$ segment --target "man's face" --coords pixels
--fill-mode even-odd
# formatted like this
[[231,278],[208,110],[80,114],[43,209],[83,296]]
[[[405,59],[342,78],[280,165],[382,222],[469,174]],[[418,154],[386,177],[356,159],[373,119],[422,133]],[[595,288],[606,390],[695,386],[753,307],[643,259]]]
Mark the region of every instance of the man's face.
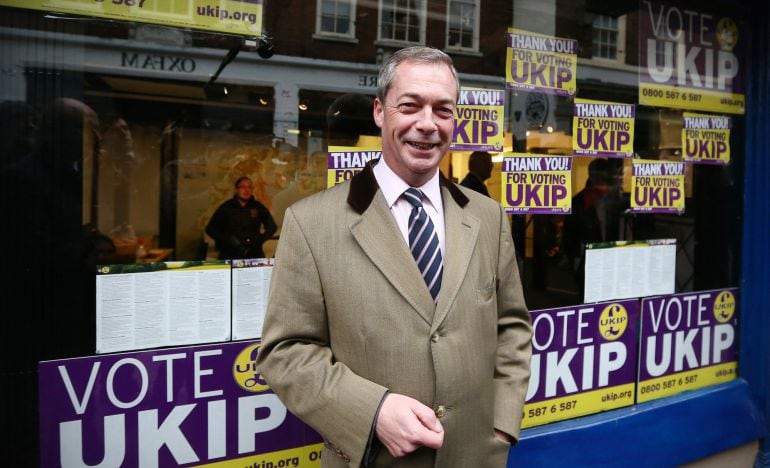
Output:
[[457,94],[456,82],[449,68],[443,64],[434,65],[405,62],[398,66],[390,88],[383,103],[376,99],[374,106],[374,121],[382,129],[382,154],[389,167],[406,182],[412,186],[421,186],[433,176],[441,160],[448,150],[454,130],[454,117]]
[[253,191],[253,186],[252,182],[248,179],[242,179],[238,184],[236,188],[237,197],[243,200],[247,200],[252,197]]

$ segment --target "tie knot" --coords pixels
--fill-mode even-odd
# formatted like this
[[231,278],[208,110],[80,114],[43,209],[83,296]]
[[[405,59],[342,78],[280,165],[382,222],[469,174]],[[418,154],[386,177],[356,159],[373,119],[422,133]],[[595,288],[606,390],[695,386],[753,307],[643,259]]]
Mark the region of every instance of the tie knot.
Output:
[[409,188],[403,193],[403,197],[415,208],[419,208],[422,207],[422,192],[415,188]]

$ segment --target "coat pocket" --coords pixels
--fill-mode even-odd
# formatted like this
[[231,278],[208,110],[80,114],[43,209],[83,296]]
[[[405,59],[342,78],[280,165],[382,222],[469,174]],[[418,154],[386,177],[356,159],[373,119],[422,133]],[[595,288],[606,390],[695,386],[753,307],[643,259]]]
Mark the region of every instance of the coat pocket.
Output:
[[494,296],[496,288],[496,276],[493,276],[489,282],[481,287],[476,289],[477,303],[486,303],[492,300]]

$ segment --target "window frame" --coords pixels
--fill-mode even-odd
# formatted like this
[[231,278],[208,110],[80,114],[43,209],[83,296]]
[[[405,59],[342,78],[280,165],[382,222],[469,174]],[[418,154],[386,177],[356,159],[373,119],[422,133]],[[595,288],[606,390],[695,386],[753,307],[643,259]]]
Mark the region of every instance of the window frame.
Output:
[[395,8],[395,3],[397,0],[378,0],[377,40],[375,41],[375,45],[389,45],[400,46],[423,45],[426,43],[426,28],[427,6],[427,0],[407,0],[421,3],[413,11],[419,16],[419,42],[399,39],[388,38],[382,37],[384,4],[387,1]]
[[[613,64],[617,63],[622,64],[626,64],[626,50],[627,24],[627,15],[622,15],[615,17],[610,15],[596,14],[591,22],[591,33],[592,55],[590,59],[605,63]],[[615,57],[603,57],[596,54],[596,43],[593,38],[594,32],[598,29],[594,25],[595,21],[601,17],[614,18],[617,22],[616,36],[615,41]],[[603,31],[611,31],[606,28],[599,28]]]
[[[356,15],[357,0],[333,0],[336,7],[340,3],[345,2],[350,5],[350,15],[348,18],[349,26],[348,33],[342,33],[322,30],[323,2],[329,0],[316,0],[316,20],[315,33],[313,34],[313,38],[320,39],[327,39],[357,42],[356,35],[356,23],[355,19]],[[335,18],[339,18],[336,14],[335,12]]]
[[[447,3],[446,26],[445,30],[446,36],[445,45],[446,49],[451,51],[468,52],[474,53],[479,51],[480,27],[480,12],[481,4],[480,0],[448,0]],[[473,24],[471,29],[472,45],[469,47],[462,46],[462,27],[460,31],[460,46],[452,45],[449,42],[450,36],[451,14],[451,8],[453,3],[455,2],[463,4],[473,4],[474,12]]]

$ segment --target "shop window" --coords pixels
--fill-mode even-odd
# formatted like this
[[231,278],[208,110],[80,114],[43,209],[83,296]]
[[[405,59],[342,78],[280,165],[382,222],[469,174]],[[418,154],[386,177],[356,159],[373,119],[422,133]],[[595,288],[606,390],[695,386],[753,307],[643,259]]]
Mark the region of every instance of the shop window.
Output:
[[592,48],[593,58],[616,61],[623,63],[625,60],[625,39],[626,19],[625,15],[617,17],[603,14],[599,14],[595,16],[592,25]]
[[424,43],[425,29],[425,12],[426,5],[424,0],[381,0],[380,7],[380,16],[379,39],[382,41],[404,43]]
[[[245,47],[214,83],[210,75],[237,46],[230,35],[161,26],[152,37],[131,34],[141,25],[98,19],[62,19],[42,12],[5,8],[0,9],[2,93],[0,118],[3,206],[8,208],[8,304],[25,312],[8,317],[9,364],[0,377],[34,376],[38,360],[94,353],[95,265],[214,260],[220,255],[205,228],[218,206],[234,196],[234,181],[245,175],[251,179],[254,198],[267,208],[279,229],[263,243],[265,257],[272,257],[280,238],[284,209],[295,201],[325,189],[329,182],[327,150],[331,146],[379,147],[378,130],[371,118],[377,75],[376,64],[398,47],[421,43],[459,53],[455,63],[465,87],[504,89],[505,30],[513,26],[536,34],[579,40],[580,59],[576,61],[574,96],[556,95],[537,90],[505,91],[503,151],[529,154],[572,155],[574,98],[635,105],[634,158],[681,162],[684,110],[640,104],[636,54],[654,55],[649,75],[678,59],[673,48],[686,45],[684,34],[668,31],[650,48],[636,38],[642,28],[656,28],[657,8],[640,20],[637,2],[618,2],[612,10],[597,14],[606,2],[532,1],[498,2],[481,17],[481,0],[450,0],[431,10],[430,34],[426,34],[427,0],[316,0],[316,14],[306,18],[309,27],[288,27],[308,11],[300,1],[265,14],[265,28],[281,47],[280,56],[268,61]],[[676,293],[739,285],[745,147],[741,137],[747,123],[742,115],[733,116],[732,161],[726,166],[694,164],[687,167],[684,182],[685,211],[682,215],[630,213],[632,159],[606,159],[598,177],[610,194],[583,196],[583,207],[601,200],[594,227],[581,220],[575,200],[572,213],[512,215],[511,220],[527,306],[533,310],[582,304],[585,278],[581,244],[627,240],[677,239]],[[602,157],[574,157],[569,183],[574,197],[591,185],[591,163]],[[468,169],[469,151],[453,151],[440,168],[449,179],[462,180]],[[503,155],[494,150],[495,166],[486,184],[491,198],[499,201],[505,190],[501,171]],[[34,441],[34,418],[26,418],[25,440]],[[718,19],[718,2],[706,1],[704,7]],[[724,40],[748,37],[726,28]],[[37,400],[29,400],[25,414],[35,414]],[[313,38],[333,39],[316,48]],[[160,15],[160,2],[145,2]],[[741,57],[741,74],[751,62]],[[703,112],[724,114],[718,107]],[[266,2],[266,10],[281,2]]]
[[[216,207],[233,195],[233,181],[242,176],[249,176],[254,182],[254,197],[269,206],[270,197],[277,189],[270,183],[282,176],[271,178],[271,174],[281,172],[274,169],[272,133],[273,93],[272,88],[226,84],[208,87],[205,92],[197,85],[182,82],[145,80],[106,75],[88,74],[86,78],[84,103],[96,113],[100,122],[97,157],[85,159],[83,218],[95,229],[109,236],[117,249],[110,263],[128,263],[177,259],[186,260],[216,259],[215,242],[204,234],[204,228]],[[150,253],[141,259],[137,253],[139,243]]]
[[447,27],[447,47],[451,49],[455,49],[476,51],[478,47],[479,1],[475,0],[450,0],[448,4]]
[[346,38],[355,38],[355,10],[356,4],[355,0],[318,0],[317,5],[316,34],[320,36]]

